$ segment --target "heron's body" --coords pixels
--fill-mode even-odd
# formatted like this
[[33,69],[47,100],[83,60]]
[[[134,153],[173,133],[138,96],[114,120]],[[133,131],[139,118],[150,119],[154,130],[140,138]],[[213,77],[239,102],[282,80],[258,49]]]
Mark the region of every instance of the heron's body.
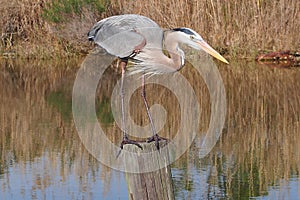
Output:
[[[191,29],[187,28],[178,28],[167,30],[163,30],[152,20],[143,16],[131,14],[121,15],[105,18],[94,25],[88,34],[88,38],[104,49],[110,54],[120,58],[122,71],[121,90],[123,90],[123,82],[126,68],[131,60],[133,65],[128,68],[133,73],[143,72],[143,90],[142,94],[153,133],[153,137],[149,141],[155,140],[158,149],[158,142],[159,138],[155,131],[145,94],[144,78],[145,74],[158,74],[178,71],[184,64],[184,53],[179,47],[179,43],[183,43],[193,48],[198,50],[202,49],[211,55],[224,62],[228,63],[225,58],[224,58],[204,41],[200,35]],[[124,133],[123,140],[121,144],[121,150],[124,144],[134,144],[141,147],[138,143],[129,139],[125,130],[124,107],[124,92],[121,91],[122,128]],[[168,55],[164,54],[163,50],[167,51]]]
[[[172,31],[168,30],[162,30],[155,22],[148,18],[140,15],[129,14],[127,15],[121,15],[109,17],[102,20],[95,24],[88,35],[89,39],[92,40],[107,51],[107,52],[120,58],[132,59],[134,65],[128,69],[133,73],[142,72],[147,74],[150,73],[158,74],[162,73],[175,72],[183,66],[184,62],[184,55],[182,51],[179,51],[177,44],[169,44],[168,39],[172,38],[177,39],[172,36]],[[171,57],[169,57],[163,53],[162,49],[166,49],[169,53]],[[139,53],[133,53],[138,48]]]

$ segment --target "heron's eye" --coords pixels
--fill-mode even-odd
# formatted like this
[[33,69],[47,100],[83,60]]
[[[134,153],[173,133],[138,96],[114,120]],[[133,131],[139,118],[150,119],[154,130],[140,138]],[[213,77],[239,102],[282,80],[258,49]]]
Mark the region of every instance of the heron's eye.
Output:
[[195,37],[191,35],[190,38],[191,39],[193,39],[191,40],[195,39]]

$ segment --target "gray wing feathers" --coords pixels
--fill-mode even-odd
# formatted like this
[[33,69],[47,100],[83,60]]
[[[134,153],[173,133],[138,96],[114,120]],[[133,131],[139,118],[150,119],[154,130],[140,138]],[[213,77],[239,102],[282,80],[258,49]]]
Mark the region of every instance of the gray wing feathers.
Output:
[[135,49],[135,47],[140,45],[147,39],[142,35],[148,35],[148,28],[160,28],[155,22],[148,18],[138,15],[121,15],[119,16],[113,16],[100,21],[96,23],[89,33],[87,37],[103,48],[109,53],[116,56],[121,57],[127,57],[132,54]]
[[132,54],[136,46],[137,46],[143,43],[144,39],[144,37],[132,31],[125,31],[118,33],[104,39],[103,37],[97,37],[97,40],[94,42],[103,48],[110,54],[120,57],[120,58],[127,57]]

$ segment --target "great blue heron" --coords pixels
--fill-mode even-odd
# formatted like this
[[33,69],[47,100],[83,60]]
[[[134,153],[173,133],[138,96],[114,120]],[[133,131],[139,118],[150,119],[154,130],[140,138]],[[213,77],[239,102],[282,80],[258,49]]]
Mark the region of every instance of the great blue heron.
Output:
[[[138,141],[129,140],[125,127],[124,106],[124,96],[123,85],[126,67],[132,73],[142,72],[142,95],[152,130],[153,136],[147,140],[148,142],[155,141],[157,149],[159,149],[159,145],[158,141],[162,138],[158,136],[154,126],[145,93],[145,74],[158,74],[179,71],[184,64],[184,53],[179,47],[179,43],[183,43],[188,45],[195,49],[199,50],[201,49],[218,59],[226,63],[229,62],[205,42],[200,35],[193,30],[188,28],[178,28],[167,30],[163,30],[152,20],[144,16],[132,14],[125,14],[106,18],[96,23],[92,28],[88,34],[88,39],[95,42],[98,45],[104,49],[110,54],[120,58],[120,64],[122,72],[121,81],[121,105],[122,119],[123,139],[120,146],[121,150],[125,144],[134,144],[141,148],[142,148]],[[165,49],[168,55],[164,54],[163,49]]]

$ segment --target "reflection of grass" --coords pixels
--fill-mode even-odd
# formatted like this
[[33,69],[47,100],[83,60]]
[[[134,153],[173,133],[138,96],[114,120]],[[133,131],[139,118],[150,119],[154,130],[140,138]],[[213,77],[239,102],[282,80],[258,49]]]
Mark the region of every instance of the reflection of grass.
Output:
[[[72,99],[65,94],[64,92],[60,91],[54,91],[56,92],[51,92],[46,98],[46,100],[50,106],[52,106],[56,108],[60,113],[65,120],[69,120],[71,116],[72,110]],[[102,102],[98,100],[96,102],[96,114],[102,124],[110,124],[114,122],[113,114],[112,113],[110,107],[110,100],[107,98],[103,98]]]
[[[197,140],[185,154],[171,166],[176,173],[174,185],[177,199],[186,199],[186,194],[196,195],[199,181],[198,176],[192,177],[199,172],[200,176],[208,177],[206,182],[209,186],[207,197],[225,199],[247,199],[268,194],[270,187],[287,192],[281,184],[281,180],[288,180],[295,174],[299,178],[299,130],[300,94],[299,70],[291,69],[279,69],[260,66],[253,62],[239,61],[231,61],[231,68],[219,66],[227,95],[227,120],[221,137],[217,144],[207,157],[199,159],[199,152]],[[210,102],[205,100],[210,98],[206,93],[205,85],[191,68],[185,67],[181,71],[187,80],[192,80],[191,84],[200,99],[201,107],[201,127],[205,127],[203,133],[207,129],[210,115]],[[192,193],[187,186],[188,181],[195,183],[190,185]],[[199,138],[203,137],[199,131]],[[197,169],[196,174],[193,167]]]
[[100,103],[97,99],[96,104],[96,113],[98,118],[100,118],[100,122],[107,125],[108,124],[110,124],[114,122],[113,114],[112,114],[110,106],[110,100],[107,98],[103,98],[101,102]]
[[54,92],[51,92],[46,98],[46,100],[49,104],[50,105],[58,109],[58,110],[61,114],[63,118],[64,119],[69,120],[71,115],[72,109],[72,102],[70,98],[65,95],[62,91],[58,91]]

